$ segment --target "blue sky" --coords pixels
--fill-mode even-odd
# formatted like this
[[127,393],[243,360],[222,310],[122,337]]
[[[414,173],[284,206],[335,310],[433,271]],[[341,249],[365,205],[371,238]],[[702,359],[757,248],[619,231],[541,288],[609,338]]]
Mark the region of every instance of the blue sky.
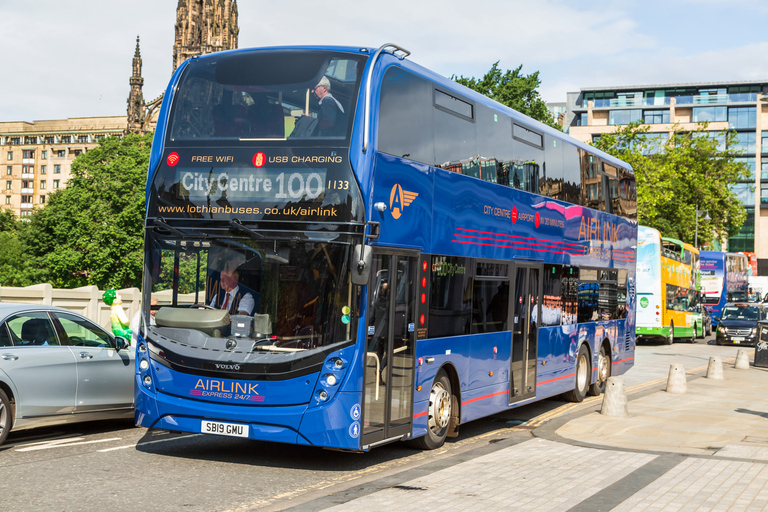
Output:
[[[547,101],[565,101],[565,93],[587,87],[768,79],[768,3],[763,0],[672,0],[664,1],[604,0],[475,0],[471,3],[457,0],[365,2],[358,0],[283,0],[275,1],[239,0],[240,47],[298,44],[337,44],[374,47],[393,42],[412,51],[411,59],[444,75],[481,76],[498,60],[503,70],[523,64],[523,73],[540,72],[542,97]],[[26,0],[19,2],[0,0],[0,38],[2,74],[0,81],[0,121],[30,121],[71,117],[125,115],[136,35],[141,37],[145,100],[151,100],[163,91],[172,71],[172,50],[177,0],[133,0],[129,2],[70,0]]]

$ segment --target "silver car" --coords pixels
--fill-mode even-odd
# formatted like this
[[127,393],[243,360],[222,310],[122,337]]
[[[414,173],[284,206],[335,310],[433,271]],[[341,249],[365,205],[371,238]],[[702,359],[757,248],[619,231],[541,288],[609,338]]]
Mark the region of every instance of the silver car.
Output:
[[24,304],[0,303],[0,445],[4,442],[11,430],[27,429],[46,425],[114,418],[131,418],[133,414],[135,363],[135,351],[124,338],[115,337],[96,324],[84,317],[62,308]]

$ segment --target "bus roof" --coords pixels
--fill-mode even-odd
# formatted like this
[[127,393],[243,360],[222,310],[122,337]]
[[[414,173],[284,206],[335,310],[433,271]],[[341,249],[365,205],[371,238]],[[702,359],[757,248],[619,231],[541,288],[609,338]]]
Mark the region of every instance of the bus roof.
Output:
[[[411,71],[449,89],[457,89],[470,99],[507,115],[512,119],[526,124],[553,137],[569,143],[598,157],[607,162],[625,169],[633,173],[632,166],[594,147],[506,106],[430,70],[408,59],[401,59],[389,52],[382,52],[382,60],[388,56],[403,68]],[[194,59],[206,59],[215,58],[223,53],[241,53],[253,51],[293,50],[332,51],[358,54],[363,53],[374,54],[378,48],[368,47],[321,46],[276,46],[274,47],[264,47],[244,48],[192,57]]]

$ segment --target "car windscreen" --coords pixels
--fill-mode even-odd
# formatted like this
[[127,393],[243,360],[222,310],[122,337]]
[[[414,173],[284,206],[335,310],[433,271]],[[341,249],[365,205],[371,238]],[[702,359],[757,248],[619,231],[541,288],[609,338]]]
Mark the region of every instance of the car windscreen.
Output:
[[752,307],[727,306],[723,309],[721,317],[722,320],[737,320],[756,321],[760,319],[760,312],[758,308]]

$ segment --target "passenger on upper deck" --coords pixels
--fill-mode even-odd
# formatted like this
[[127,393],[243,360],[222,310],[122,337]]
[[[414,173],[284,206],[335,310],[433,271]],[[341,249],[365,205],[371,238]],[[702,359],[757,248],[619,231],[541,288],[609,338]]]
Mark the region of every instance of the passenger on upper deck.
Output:
[[342,119],[344,114],[344,110],[341,104],[330,92],[331,85],[329,79],[324,75],[313,89],[313,92],[319,101],[320,109],[318,120],[319,136],[330,136],[343,135],[344,129]]

